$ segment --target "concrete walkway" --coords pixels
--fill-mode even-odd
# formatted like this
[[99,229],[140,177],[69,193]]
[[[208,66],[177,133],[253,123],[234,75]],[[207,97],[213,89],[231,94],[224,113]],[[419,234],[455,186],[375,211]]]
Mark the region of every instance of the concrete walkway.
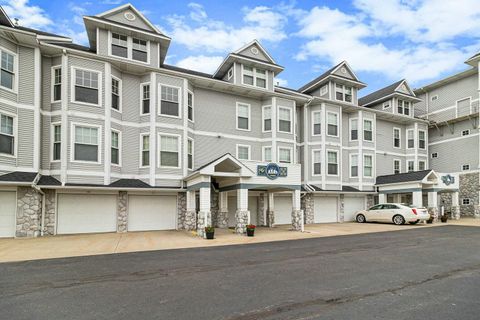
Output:
[[197,237],[194,232],[176,231],[131,232],[122,234],[114,233],[55,236],[29,239],[0,239],[0,262],[18,261],[92,255],[121,253],[141,251],[159,250],[244,244],[323,237],[381,232],[397,231],[418,228],[442,227],[448,225],[463,225],[480,227],[480,219],[464,218],[460,220],[443,223],[396,226],[392,224],[365,223],[367,224],[349,223],[319,224],[307,225],[304,232],[291,231],[289,225],[276,226],[275,228],[256,228],[255,237],[248,237],[235,234],[233,230],[225,229],[216,229],[215,240],[207,240]]

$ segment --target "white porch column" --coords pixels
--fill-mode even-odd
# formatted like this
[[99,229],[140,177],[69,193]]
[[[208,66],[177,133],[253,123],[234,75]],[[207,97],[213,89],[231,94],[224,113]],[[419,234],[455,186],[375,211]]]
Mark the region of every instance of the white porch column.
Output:
[[459,192],[457,191],[452,193],[452,198],[451,211],[452,219],[459,220],[460,218],[459,196]]
[[274,205],[274,193],[272,192],[268,192],[268,203],[267,220],[267,224],[269,227],[273,227],[275,222],[274,219],[274,210],[275,212]]
[[227,228],[228,226],[228,193],[226,192],[219,192],[219,211],[217,215],[217,219],[216,223],[217,223],[216,227],[221,228]]
[[412,192],[412,204],[415,206],[421,207],[423,206],[422,191],[420,190],[418,191],[416,191]]
[[235,230],[237,234],[244,234],[246,231],[246,227],[250,222],[250,213],[248,209],[248,189],[237,189],[237,208],[235,216],[236,218],[236,225]]
[[196,194],[195,190],[188,190],[186,196],[186,209],[184,225],[184,229],[189,231],[191,230],[195,230],[196,226]]
[[210,206],[211,208],[210,200],[211,202],[210,186],[200,187],[200,206],[198,216],[197,233],[202,236],[205,236],[205,232],[204,228],[207,226],[211,226],[211,217]]
[[401,203],[401,194],[394,194],[394,202],[397,203]]
[[292,228],[295,230],[299,231],[303,231],[304,222],[303,211],[301,208],[300,194],[300,190],[294,190],[292,193]]
[[429,192],[428,193],[428,204],[427,208],[429,213],[436,223],[438,220],[438,193],[435,191],[431,191]]
[[379,193],[379,202],[380,204],[388,202],[387,201],[387,195],[383,193]]

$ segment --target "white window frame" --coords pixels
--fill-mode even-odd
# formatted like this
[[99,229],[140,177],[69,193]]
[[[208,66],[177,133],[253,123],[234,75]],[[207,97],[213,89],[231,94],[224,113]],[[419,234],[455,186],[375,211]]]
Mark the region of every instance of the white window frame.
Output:
[[[111,129],[111,131],[117,133],[118,135],[118,151],[119,155],[118,160],[118,164],[116,164],[112,163],[111,158],[111,151],[110,154],[110,163],[112,166],[121,167],[122,167],[122,132],[119,130],[115,129]],[[110,148],[112,148],[111,142],[110,144]]]
[[[461,171],[469,171],[470,169],[470,164],[462,164],[461,167]],[[467,168],[465,169],[464,167],[466,166]]]
[[266,71],[265,72],[265,88],[258,86],[257,87],[257,68],[248,66],[248,67],[252,68],[253,84],[248,84],[244,82],[244,77],[245,71],[244,69],[245,65],[241,63],[241,84],[245,86],[253,87],[264,90],[268,90],[269,86],[268,76],[269,72],[267,69],[259,68],[258,69]]
[[[289,164],[294,164],[293,153],[293,148],[291,147],[279,146],[277,149],[278,158],[277,156],[278,163]],[[281,162],[280,159],[280,150],[288,150],[289,152],[290,162]]]
[[[190,138],[187,138],[187,169],[189,170],[193,170],[194,166],[195,157],[194,153],[194,139]],[[192,150],[191,154],[192,158],[192,166],[190,169],[188,161],[188,157],[190,154],[188,150],[188,143],[191,142]]]
[[[182,155],[181,151],[182,149],[181,136],[176,134],[172,134],[160,132],[158,132],[157,135],[158,140],[157,141],[157,168],[163,168],[178,169],[182,168]],[[178,166],[162,166],[161,163],[161,151],[162,153],[161,146],[161,137],[175,137],[177,140]]]
[[[264,105],[266,106],[262,106],[262,133],[271,132],[272,127],[273,123],[273,117],[272,106],[270,105]],[[265,110],[268,108],[270,108],[270,114],[271,128],[270,130],[266,130],[265,127],[265,120],[267,120],[265,117]],[[237,126],[238,124],[238,118],[237,120]]]
[[[96,70],[84,68],[82,67],[72,66],[71,69],[71,75],[70,88],[71,92],[70,97],[70,102],[75,104],[82,105],[98,107],[101,107],[103,104],[103,99],[102,101],[103,95],[102,96],[103,80],[103,72]],[[76,79],[76,71],[79,70],[97,73],[98,75],[98,104],[88,103],[86,102],[76,101],[75,91]]]
[[418,168],[417,168],[420,172],[421,168],[420,170],[420,163],[424,163],[423,164],[424,169],[421,170],[426,170],[427,170],[426,163],[426,161],[424,160],[419,160],[417,166],[418,164]]
[[[417,142],[415,140],[415,130],[413,129],[407,129],[406,132],[406,149],[415,149]],[[409,132],[412,132],[413,138],[412,137],[413,143],[413,147],[409,147]]]
[[[52,122],[51,125],[50,135],[50,139],[51,143],[50,142],[51,147],[50,156],[50,162],[53,163],[61,162],[62,153],[61,155],[60,153],[60,159],[56,160],[54,160],[54,154],[55,134],[55,128],[56,126],[60,126],[61,133],[62,133],[61,126],[61,122]],[[60,141],[60,149],[64,141],[64,139],[61,134]]]
[[433,159],[438,158],[438,152],[435,152],[431,153],[431,158]]
[[[321,149],[312,149],[311,152],[312,161],[311,168],[311,175],[315,177],[316,176],[322,176],[323,167],[322,164],[322,153]],[[315,154],[316,152],[320,153],[320,172],[319,174],[315,174]]]
[[[325,128],[326,132],[326,136],[333,137],[340,137],[340,119],[339,114],[338,112],[328,111],[326,113],[326,122],[325,120],[326,126]],[[328,124],[329,126],[328,117],[329,119],[328,115],[330,114],[332,114],[336,115],[337,123],[336,122],[337,130],[337,135],[330,135],[328,132]]]
[[[418,148],[422,150],[426,150],[427,146],[427,135],[426,130],[418,130]],[[423,132],[424,136],[424,146],[423,149],[420,145],[420,132]]]
[[[251,159],[251,145],[240,144],[236,144],[236,158],[241,161],[250,161]],[[246,147],[248,150],[248,159],[240,159],[239,156],[239,147]]]
[[[370,154],[363,154],[363,160],[362,164],[363,176],[365,178],[373,178],[375,174],[374,171],[374,155]],[[366,170],[365,169],[366,165],[365,167],[366,161],[364,160],[368,157],[372,158],[371,159],[371,175],[369,176],[365,174]]]
[[[349,142],[359,141],[359,125],[358,118],[350,118],[349,121]],[[352,134],[352,124],[355,120],[357,123],[357,139],[352,139],[351,132]]]
[[61,99],[59,100],[55,100],[54,95],[55,77],[55,70],[61,70],[61,72],[63,72],[62,67],[61,65],[51,66],[51,103],[58,103],[62,101],[63,97],[63,91],[62,89],[64,84],[62,82],[63,78],[63,74],[61,77],[60,85],[61,95]]
[[[278,106],[277,109],[277,132],[291,134],[293,133],[293,125],[294,127],[293,118],[293,111],[291,107],[283,106]],[[290,131],[281,131],[280,128],[280,110],[282,109],[286,109],[289,111],[290,125]]]
[[[145,132],[140,134],[139,153],[139,168],[149,168],[150,166],[150,159],[151,145],[150,133],[149,132]],[[149,138],[149,150],[148,148],[149,154],[149,165],[145,166],[143,164],[143,152],[147,150],[143,150],[143,138],[144,136],[148,136]]]
[[398,174],[402,173],[401,166],[401,160],[399,159],[393,159],[393,174],[397,174],[395,172],[396,168],[395,170],[395,164],[398,163],[398,172],[399,170]]
[[[375,140],[375,130],[374,123],[373,119],[368,119],[364,118],[363,120],[362,135],[363,141],[370,142],[374,142]],[[365,137],[365,122],[370,122],[371,124],[372,139],[370,140],[366,140]]]
[[432,101],[432,102],[436,100],[438,100],[439,96],[438,98],[438,95],[433,95],[432,97],[431,95],[430,101]]
[[[112,75],[112,80],[114,80],[118,81],[118,87],[119,105],[119,109],[114,109],[111,105],[111,109],[116,112],[121,113],[122,113],[123,107],[122,102],[123,90],[122,79]],[[113,89],[111,93],[112,95],[113,93]]]
[[[354,103],[354,87],[352,86],[347,85],[339,83],[334,82],[333,84],[334,88],[334,96],[336,101],[340,101],[345,103],[352,104]],[[337,85],[342,86],[342,90],[343,100],[337,99],[336,92],[337,94]],[[353,101],[346,101],[345,96],[346,98],[346,89],[347,87],[351,89],[351,100]]]
[[[321,136],[323,127],[322,122],[322,113],[320,110],[316,110],[311,112],[311,133],[312,136]],[[314,128],[316,123],[315,122],[315,114],[319,114],[320,116],[320,133],[316,134]]]
[[[262,162],[273,162],[273,155],[272,151],[273,151],[271,144],[270,146],[262,146]],[[271,149],[270,150],[272,156],[270,160],[267,160],[265,154],[267,149]]]
[[466,136],[470,135],[470,129],[465,129],[467,130],[462,130],[461,135],[462,136]]
[[[149,115],[150,115],[152,103],[151,96],[151,87],[150,82],[143,82],[145,83],[140,83],[140,116]],[[143,90],[144,86],[149,86],[149,98],[150,104],[149,109],[149,113],[143,113]]]
[[[102,125],[97,125],[85,123],[75,122],[71,122],[70,135],[71,139],[70,144],[71,142],[70,155],[70,161],[73,163],[96,164],[101,164],[102,162],[103,134],[103,129]],[[96,162],[93,161],[75,160],[75,129],[78,125],[78,127],[97,128],[97,139],[98,137],[97,146],[97,157],[98,161]]]
[[[166,84],[160,83],[158,87],[159,90],[158,93],[157,103],[158,101],[157,108],[157,115],[163,117],[171,118],[176,119],[181,119],[183,110],[182,105],[182,98],[183,92],[182,88],[177,86]],[[162,89],[164,87],[173,88],[178,90],[177,97],[178,95],[178,116],[169,115],[161,113],[162,90]],[[168,102],[172,102],[174,101],[170,101]]]
[[[471,205],[473,204],[471,199],[469,198],[462,198],[462,202],[461,205]],[[467,202],[469,203],[464,203]],[[465,201],[466,200],[468,201]]]
[[[194,93],[192,91],[187,89],[187,118],[189,122],[194,123],[195,121],[194,111],[195,109],[195,105],[194,98],[195,100]],[[188,94],[190,94],[192,98],[191,100],[192,102],[191,109],[192,107],[192,119],[189,119],[188,116],[188,107],[189,109],[188,102]]]
[[14,142],[13,151],[13,155],[11,154],[4,153],[0,153],[0,158],[2,157],[13,158],[17,158],[18,150],[18,120],[17,115],[12,113],[1,110],[0,111],[0,115],[4,115],[13,118],[13,136]]
[[11,89],[0,85],[0,90],[4,90],[9,92],[18,93],[19,81],[19,70],[18,57],[17,53],[7,49],[3,47],[0,47],[0,59],[1,57],[1,52],[4,51],[14,57],[13,72],[14,73],[13,80],[13,88]]
[[[415,172],[415,161],[413,160],[407,160],[406,163],[406,173],[410,172]],[[412,163],[413,163],[413,170],[411,171],[409,169],[409,164]]]
[[[359,166],[359,154],[357,153],[351,153],[349,156],[349,177],[352,178],[359,178],[360,169]],[[353,176],[352,171],[353,157],[357,157],[357,175],[355,176]]]
[[[237,101],[236,104],[236,116],[235,118],[236,130],[243,131],[251,131],[251,106],[250,104]],[[239,107],[240,105],[244,106],[248,106],[248,129],[239,128],[238,126],[238,122],[239,112],[238,113]]]
[[[141,40],[146,41],[147,56],[147,60],[146,62],[138,60],[133,59],[133,38],[135,37],[130,36],[120,33],[116,32],[108,31],[108,55],[111,57],[116,59],[127,60],[131,62],[138,63],[146,65],[150,64],[151,55],[150,48],[150,40],[148,40],[137,38],[137,39]],[[127,58],[118,56],[112,54],[112,33],[116,33],[127,37]]]
[[[393,137],[392,144],[394,149],[401,149],[402,144],[401,143],[401,129],[397,127],[393,127]],[[395,131],[398,130],[399,144],[399,145],[397,148],[395,145]]]
[[[340,174],[340,164],[339,151],[337,150],[327,149],[325,154],[326,156],[326,161],[325,172],[327,176],[333,176],[338,177]],[[337,164],[336,162],[337,168],[337,174],[329,174],[328,171],[328,167],[329,163],[328,158],[328,153],[331,152],[336,153],[337,157]]]
[[391,108],[391,100],[389,100],[384,102],[383,102],[382,106],[382,110],[385,110]]

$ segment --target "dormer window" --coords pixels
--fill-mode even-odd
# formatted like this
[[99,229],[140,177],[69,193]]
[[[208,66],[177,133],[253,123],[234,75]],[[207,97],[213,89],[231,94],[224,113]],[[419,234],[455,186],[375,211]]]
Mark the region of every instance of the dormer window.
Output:
[[113,56],[146,63],[150,62],[149,61],[149,42],[145,40],[124,35],[118,33],[110,32],[110,50],[109,54]]
[[134,38],[133,37],[132,44],[133,44],[132,51],[132,59],[140,61],[147,62],[147,41]]
[[410,101],[398,100],[398,105],[397,110],[399,114],[410,115]]
[[112,33],[112,47],[111,54],[117,56],[127,58],[128,56],[128,45],[127,36],[121,35],[116,33]]
[[242,71],[243,75],[242,78],[243,84],[250,85],[262,88],[266,88],[266,78],[267,80],[266,73],[267,75],[266,70],[262,69],[253,68],[248,66],[242,65]]
[[335,90],[335,94],[336,100],[341,101],[343,101],[351,103],[352,101],[352,87],[343,85],[341,84],[336,84]]

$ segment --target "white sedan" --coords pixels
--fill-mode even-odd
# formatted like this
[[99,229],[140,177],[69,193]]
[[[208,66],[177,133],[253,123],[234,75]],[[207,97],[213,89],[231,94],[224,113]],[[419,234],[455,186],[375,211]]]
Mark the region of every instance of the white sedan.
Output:
[[397,225],[402,225],[406,223],[415,224],[420,221],[424,221],[430,218],[428,211],[424,208],[418,208],[413,206],[409,206],[401,204],[391,203],[379,204],[368,209],[357,212],[355,218],[356,222],[363,223],[368,221],[385,222],[392,222]]

